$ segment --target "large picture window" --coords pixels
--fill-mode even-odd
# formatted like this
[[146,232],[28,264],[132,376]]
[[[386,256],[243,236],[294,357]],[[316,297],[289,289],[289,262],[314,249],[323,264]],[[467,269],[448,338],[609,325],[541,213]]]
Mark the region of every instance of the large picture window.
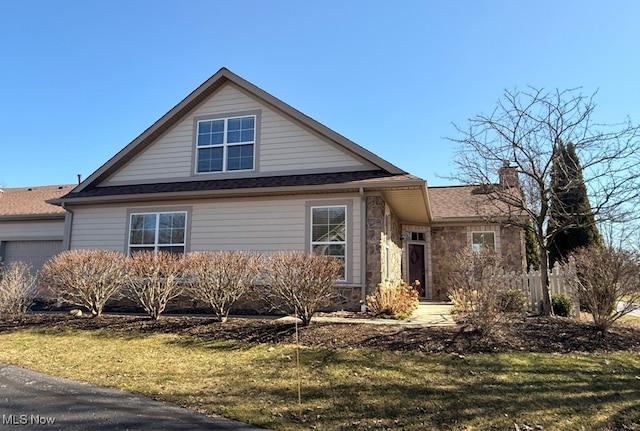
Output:
[[341,280],[345,280],[346,276],[346,244],[347,233],[346,228],[347,210],[346,206],[335,206],[311,207],[311,249],[313,253],[330,256],[338,260],[342,263],[341,276]]
[[166,212],[132,213],[130,216],[130,222],[128,248],[129,254],[139,251],[167,251],[175,253],[185,253],[186,221],[188,213],[180,211],[181,212]]
[[202,173],[253,170],[254,165],[256,134],[256,115],[244,116],[197,121],[196,159],[196,173]]

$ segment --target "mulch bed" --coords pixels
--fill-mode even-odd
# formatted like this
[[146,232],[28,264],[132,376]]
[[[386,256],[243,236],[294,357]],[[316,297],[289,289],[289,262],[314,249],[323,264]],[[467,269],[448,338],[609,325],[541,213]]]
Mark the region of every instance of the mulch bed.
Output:
[[[334,349],[345,349],[359,347],[402,352],[484,353],[511,352],[515,351],[549,353],[633,351],[640,352],[640,324],[617,323],[606,335],[596,331],[589,322],[557,317],[526,316],[510,320],[498,326],[491,336],[483,336],[460,325],[451,327],[425,327],[394,325],[377,325],[358,323],[313,323],[307,327],[300,327],[299,338],[302,346]],[[137,315],[105,315],[100,318],[77,318],[61,313],[34,314],[15,317],[0,316],[0,333],[26,329],[36,329],[53,331],[74,330],[102,330],[134,334],[170,333],[195,336],[203,339],[240,341],[250,343],[295,343],[295,327],[293,323],[259,318],[231,318],[223,324],[208,316],[161,316],[157,322]]]

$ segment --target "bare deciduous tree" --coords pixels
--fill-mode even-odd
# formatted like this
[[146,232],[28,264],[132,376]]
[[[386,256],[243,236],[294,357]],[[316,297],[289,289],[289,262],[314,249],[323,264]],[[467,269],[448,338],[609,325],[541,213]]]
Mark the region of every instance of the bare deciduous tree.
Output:
[[[640,195],[640,141],[640,128],[629,121],[619,124],[596,124],[594,116],[595,104],[593,100],[595,95],[585,96],[576,89],[549,92],[531,87],[524,91],[506,91],[491,114],[487,115],[480,114],[470,119],[466,129],[455,125],[460,137],[450,139],[460,145],[455,162],[460,170],[453,178],[464,183],[480,185],[488,192],[484,194],[484,205],[492,210],[494,217],[487,217],[491,221],[511,224],[533,233],[539,250],[541,271],[544,285],[548,287],[548,252],[551,239],[559,233],[576,226],[575,220],[589,220],[591,215],[596,222],[608,220],[623,221],[632,214],[631,205]],[[564,223],[549,226],[550,206],[555,194],[550,180],[553,163],[559,155],[557,148],[559,142],[572,142],[581,162],[591,205],[588,214],[565,214]],[[544,289],[543,312],[548,315],[552,312],[548,289]],[[501,187],[496,186],[496,175],[501,168],[508,182]],[[575,184],[566,184],[568,189]]]
[[260,265],[261,259],[258,254],[241,251],[218,251],[214,252],[193,252],[185,256],[189,282],[188,292],[196,299],[208,304],[212,309],[217,318],[222,322],[226,321],[230,310],[234,303],[249,289],[260,274]]
[[339,279],[342,263],[338,260],[331,257],[295,251],[283,251],[270,256],[267,260],[268,275],[266,280],[268,295],[275,300],[271,302],[277,306],[281,304],[293,311],[305,326],[310,323],[313,315],[318,309],[329,304],[335,296],[335,283]]
[[573,290],[580,299],[580,303],[591,313],[595,326],[604,333],[618,319],[640,307],[640,256],[637,252],[609,247],[592,246],[588,248],[579,249],[570,255],[569,263],[565,267],[566,279]]
[[180,295],[184,289],[185,263],[184,256],[163,251],[156,252],[148,251],[135,252],[128,260],[126,281],[128,289],[126,293],[131,299],[139,304],[152,319],[157,320],[166,307],[169,301]]
[[24,262],[11,262],[7,267],[0,265],[0,313],[5,313],[15,315],[25,313],[33,303],[37,293],[36,277],[31,274],[29,265]]
[[106,250],[73,250],[60,253],[46,262],[41,271],[40,284],[44,289],[48,289],[65,302],[87,308],[95,316],[100,316],[107,301],[122,288],[125,271],[125,257],[122,253]]

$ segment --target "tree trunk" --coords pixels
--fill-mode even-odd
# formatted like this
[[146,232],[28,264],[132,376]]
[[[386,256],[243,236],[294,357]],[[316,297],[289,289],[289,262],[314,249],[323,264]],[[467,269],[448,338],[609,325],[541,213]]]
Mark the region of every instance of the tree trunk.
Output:
[[542,315],[545,316],[550,316],[552,310],[551,305],[551,301],[549,289],[549,277],[548,258],[548,254],[546,248],[542,247],[540,249],[540,265],[541,281],[543,298]]

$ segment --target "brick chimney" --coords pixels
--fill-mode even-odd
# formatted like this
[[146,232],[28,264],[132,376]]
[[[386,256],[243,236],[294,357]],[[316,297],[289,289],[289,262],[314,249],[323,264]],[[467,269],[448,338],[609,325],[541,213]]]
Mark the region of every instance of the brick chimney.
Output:
[[499,180],[499,185],[505,188],[517,187],[520,185],[518,177],[517,167],[511,166],[509,161],[505,160],[502,167],[498,170]]

